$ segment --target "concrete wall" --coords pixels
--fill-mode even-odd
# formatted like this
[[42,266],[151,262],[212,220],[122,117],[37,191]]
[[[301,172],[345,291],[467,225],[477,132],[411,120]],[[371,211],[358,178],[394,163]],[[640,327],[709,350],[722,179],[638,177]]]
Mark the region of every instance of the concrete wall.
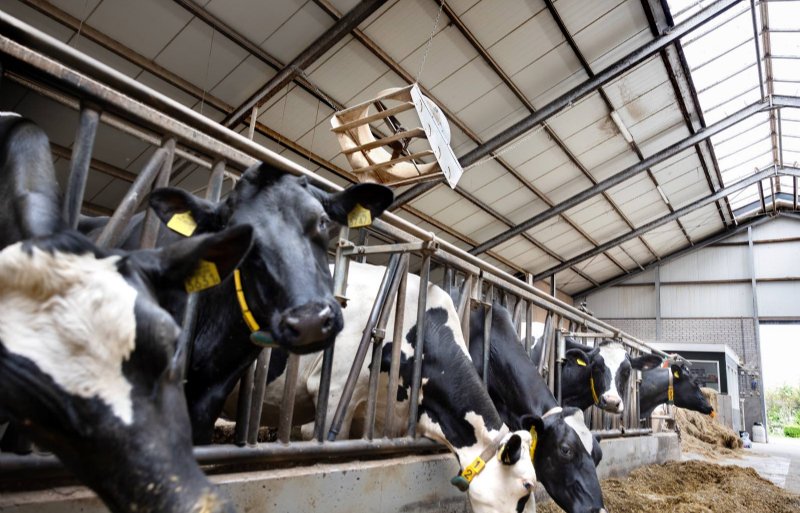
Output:
[[[467,497],[448,482],[459,471],[455,458],[448,454],[316,465],[298,468],[257,471],[211,477],[234,502],[240,513],[307,513],[318,511],[329,513],[389,513],[404,512],[469,513]],[[601,442],[604,458],[597,471],[601,478],[625,475],[639,466],[678,459],[680,455],[679,441],[673,432],[653,436],[606,440]],[[93,493],[85,488],[73,486],[26,492],[0,494],[0,511],[7,513],[100,513],[107,511]],[[546,492],[539,485],[536,500],[547,500]]]

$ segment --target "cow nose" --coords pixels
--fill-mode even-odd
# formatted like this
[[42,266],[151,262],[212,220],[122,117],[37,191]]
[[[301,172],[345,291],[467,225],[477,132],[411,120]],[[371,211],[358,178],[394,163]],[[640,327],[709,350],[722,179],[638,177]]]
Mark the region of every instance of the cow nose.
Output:
[[342,328],[342,316],[340,307],[333,302],[315,301],[284,311],[280,316],[277,326],[278,343],[293,352],[304,353],[322,349]]
[[608,410],[606,411],[621,413],[624,407],[621,398],[614,396],[604,396],[603,399],[604,404],[602,409]]

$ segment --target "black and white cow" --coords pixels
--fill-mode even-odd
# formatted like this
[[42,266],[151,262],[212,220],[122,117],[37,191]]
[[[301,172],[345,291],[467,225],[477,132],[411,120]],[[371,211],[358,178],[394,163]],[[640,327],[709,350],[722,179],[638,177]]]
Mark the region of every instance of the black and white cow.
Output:
[[[424,359],[422,366],[422,384],[417,426],[417,433],[446,444],[457,457],[463,471],[487,449],[492,453],[484,459],[486,466],[472,481],[469,487],[469,498],[474,512],[535,512],[535,502],[529,496],[537,477],[529,456],[533,418],[522,419],[520,431],[511,432],[502,421],[472,366],[456,312],[450,297],[436,285],[428,284]],[[328,424],[332,420],[384,272],[384,267],[352,262],[349,269],[347,295],[350,300],[344,312],[345,325],[336,342],[327,417]],[[393,425],[395,429],[386,436],[403,436],[408,422],[411,372],[415,355],[417,302],[420,282],[419,276],[408,274],[402,345],[401,381],[396,397],[386,398],[386,382],[380,386],[379,409],[389,400],[399,400]],[[294,423],[299,424],[313,421],[320,382],[322,355],[309,355],[301,357],[297,390]],[[340,437],[353,436],[352,426],[362,421],[358,416],[363,410],[368,394],[369,368],[364,365],[358,378],[352,399],[340,431]],[[280,404],[285,379],[271,364],[270,379],[277,378],[267,386],[264,409],[271,410]],[[388,370],[392,342],[384,346],[383,370]],[[392,333],[395,320],[394,311],[388,321],[386,332]],[[228,404],[232,409],[236,401],[231,398]],[[384,427],[380,421],[377,428],[380,432]],[[503,458],[496,457],[502,450]]]
[[[537,477],[549,494],[560,507],[569,513],[605,513],[601,489],[595,468],[602,458],[602,451],[598,442],[585,425],[583,411],[574,407],[560,407],[535,366],[528,357],[515,330],[510,313],[498,303],[492,305],[488,383],[488,391],[503,421],[513,429],[522,429],[521,420],[533,415],[538,441],[534,456],[534,465]],[[470,351],[473,363],[481,377],[483,369],[484,331],[485,310],[482,306],[472,309],[470,321]]]
[[[332,292],[332,277],[328,269],[327,250],[330,241],[347,221],[348,214],[357,204],[369,210],[374,219],[392,203],[393,193],[387,187],[376,184],[357,184],[337,193],[327,193],[308,183],[306,177],[298,177],[261,162],[245,172],[225,201],[215,204],[175,188],[158,189],[150,195],[150,205],[164,223],[168,225],[174,216],[189,213],[196,227],[190,234],[202,234],[245,224],[254,226],[254,244],[239,268],[245,304],[238,298],[234,278],[223,281],[219,286],[200,293],[198,301],[198,319],[193,333],[194,347],[187,375],[186,390],[195,444],[210,444],[214,423],[222,409],[223,404],[245,369],[253,363],[262,347],[250,342],[254,327],[245,320],[244,308],[249,309],[260,333],[287,350],[302,354],[321,350],[331,345],[342,328],[342,311]],[[138,241],[139,218],[131,226],[128,241]],[[162,237],[171,240],[184,237],[168,230]]]
[[700,385],[685,365],[672,364],[669,368],[661,368],[649,370],[642,373],[642,380],[639,391],[640,397],[640,417],[645,418],[651,414],[656,407],[669,401],[670,373],[672,375],[673,399],[675,406],[699,412],[706,415],[715,415],[714,410],[700,389]]
[[[655,355],[646,354],[639,357],[631,358],[622,343],[607,339],[602,341],[594,348],[581,344],[568,337],[566,341],[565,361],[562,367],[561,389],[562,393],[562,405],[586,409],[593,405],[614,414],[621,414],[624,409],[623,395],[628,385],[632,369],[645,370],[657,367],[662,359]],[[534,362],[538,362],[541,343],[537,343],[532,356]]]
[[243,225],[214,235],[186,240],[159,250],[131,252],[100,250],[80,233],[64,229],[48,139],[38,126],[21,118],[1,117],[0,126],[0,229],[5,247],[0,252],[0,416],[16,423],[39,445],[55,453],[75,475],[95,491],[113,512],[151,511],[156,512],[233,511],[232,505],[215,491],[194,460],[186,404],[174,356],[180,328],[161,304],[186,295],[184,281],[194,273],[201,259],[215,265],[221,277],[230,274],[251,246],[252,228]]

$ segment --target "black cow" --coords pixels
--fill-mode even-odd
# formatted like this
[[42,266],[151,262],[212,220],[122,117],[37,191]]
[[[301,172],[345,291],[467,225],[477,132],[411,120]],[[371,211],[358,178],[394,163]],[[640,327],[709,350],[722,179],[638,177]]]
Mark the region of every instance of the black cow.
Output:
[[645,418],[651,414],[656,407],[669,401],[670,374],[672,374],[673,398],[675,406],[713,416],[715,412],[700,389],[700,385],[685,365],[672,364],[670,368],[662,368],[650,370],[643,372],[639,391],[640,397],[640,417]]
[[[603,498],[595,467],[602,459],[602,451],[598,442],[586,427],[582,410],[574,407],[561,408],[535,366],[528,357],[515,330],[510,313],[498,303],[492,305],[488,383],[489,393],[503,421],[512,429],[521,429],[521,420],[534,415],[538,442],[534,457],[534,462],[537,478],[560,507],[570,513],[587,512],[604,512]],[[484,341],[484,309],[479,307],[472,310],[470,321],[470,353],[478,374],[482,377]]]
[[[655,355],[646,354],[632,359],[621,342],[606,339],[600,342],[597,347],[593,348],[578,343],[568,336],[566,340],[565,361],[562,368],[561,388],[562,392],[562,405],[586,409],[593,405],[611,413],[620,414],[624,411],[623,395],[629,380],[632,369],[645,370],[657,367],[662,359]],[[538,343],[534,349],[532,359],[538,363],[542,343]]]
[[[194,347],[187,375],[186,392],[193,429],[193,439],[196,444],[210,444],[214,423],[220,413],[225,400],[246,368],[252,364],[262,347],[254,343],[266,339],[292,352],[303,354],[321,350],[332,344],[343,325],[341,308],[332,293],[332,277],[328,269],[327,249],[330,241],[347,221],[348,214],[358,205],[369,210],[373,218],[378,216],[393,202],[393,193],[387,187],[376,184],[356,184],[338,193],[327,193],[308,183],[307,179],[289,174],[264,163],[249,167],[225,201],[212,203],[175,188],[164,188],[152,192],[148,203],[168,227],[177,216],[190,219],[192,230],[181,235],[168,231],[162,234],[162,241],[246,224],[254,226],[254,244],[239,268],[244,304],[238,295],[234,278],[229,278],[216,287],[199,294],[197,323],[193,332]],[[127,244],[134,244],[138,239],[141,216],[130,225]],[[97,221],[84,224],[97,230]],[[252,316],[248,322],[244,310],[249,310]]]
[[186,295],[184,281],[194,275],[201,259],[214,266],[221,277],[229,275],[252,245],[252,228],[243,225],[215,235],[186,240],[159,250],[131,252],[98,250],[84,235],[63,228],[48,138],[36,125],[18,117],[0,117],[0,229],[5,246],[0,253],[0,415],[17,423],[39,445],[55,453],[76,476],[93,489],[113,512],[151,511],[156,512],[233,511],[232,505],[218,494],[201,471],[192,455],[190,424],[174,351],[180,330],[173,317],[158,304]]

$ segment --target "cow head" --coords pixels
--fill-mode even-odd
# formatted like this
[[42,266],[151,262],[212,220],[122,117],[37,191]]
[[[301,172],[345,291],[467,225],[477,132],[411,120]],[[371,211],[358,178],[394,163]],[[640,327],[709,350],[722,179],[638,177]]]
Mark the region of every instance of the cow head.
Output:
[[[536,475],[531,458],[531,447],[532,439],[529,426],[527,430],[517,431],[506,435],[494,454],[485,463],[485,468],[471,480],[468,490],[471,509],[474,513],[518,513],[535,511],[535,504],[532,493],[536,480]],[[462,467],[470,462],[461,461]]]
[[330,241],[347,220],[348,214],[359,205],[377,217],[391,204],[393,197],[391,190],[378,184],[358,184],[338,193],[327,193],[309,184],[305,177],[298,177],[261,163],[253,166],[245,172],[225,202],[214,204],[179,189],[167,188],[154,191],[150,197],[150,205],[166,224],[177,214],[190,213],[198,233],[214,232],[226,227],[248,224],[254,227],[254,246],[240,267],[242,288],[249,308],[262,331],[267,332],[277,344],[295,353],[307,353],[323,349],[332,344],[343,325],[341,308],[332,295],[332,278],[328,269],[327,250]]
[[0,410],[28,431],[35,442],[53,452],[114,511],[233,511],[229,502],[219,496],[198,467],[192,454],[191,431],[175,349],[180,329],[170,314],[159,305],[175,294],[185,294],[185,281],[205,266],[213,266],[221,279],[230,274],[250,248],[253,230],[243,225],[214,235],[188,239],[162,249],[127,253],[102,251],[77,232],[64,232],[12,244],[0,252]]
[[610,340],[604,340],[595,348],[590,348],[567,339],[562,381],[562,393],[566,398],[563,403],[585,408],[592,404],[610,413],[621,414],[624,409],[623,395],[626,390],[632,369],[643,370],[654,368],[660,364],[661,358],[654,355],[647,355],[631,358],[622,343]]
[[699,412],[703,414],[710,415],[714,414],[714,410],[701,390],[700,385],[685,365],[681,365],[673,364],[669,370],[672,374],[674,391],[674,402],[675,406]]
[[556,407],[541,417],[530,417],[538,438],[534,459],[534,464],[537,476],[553,499],[561,508],[570,513],[594,513],[605,512],[600,485],[595,467],[599,464],[602,458],[602,450],[598,442],[585,425],[583,413],[578,407]]

